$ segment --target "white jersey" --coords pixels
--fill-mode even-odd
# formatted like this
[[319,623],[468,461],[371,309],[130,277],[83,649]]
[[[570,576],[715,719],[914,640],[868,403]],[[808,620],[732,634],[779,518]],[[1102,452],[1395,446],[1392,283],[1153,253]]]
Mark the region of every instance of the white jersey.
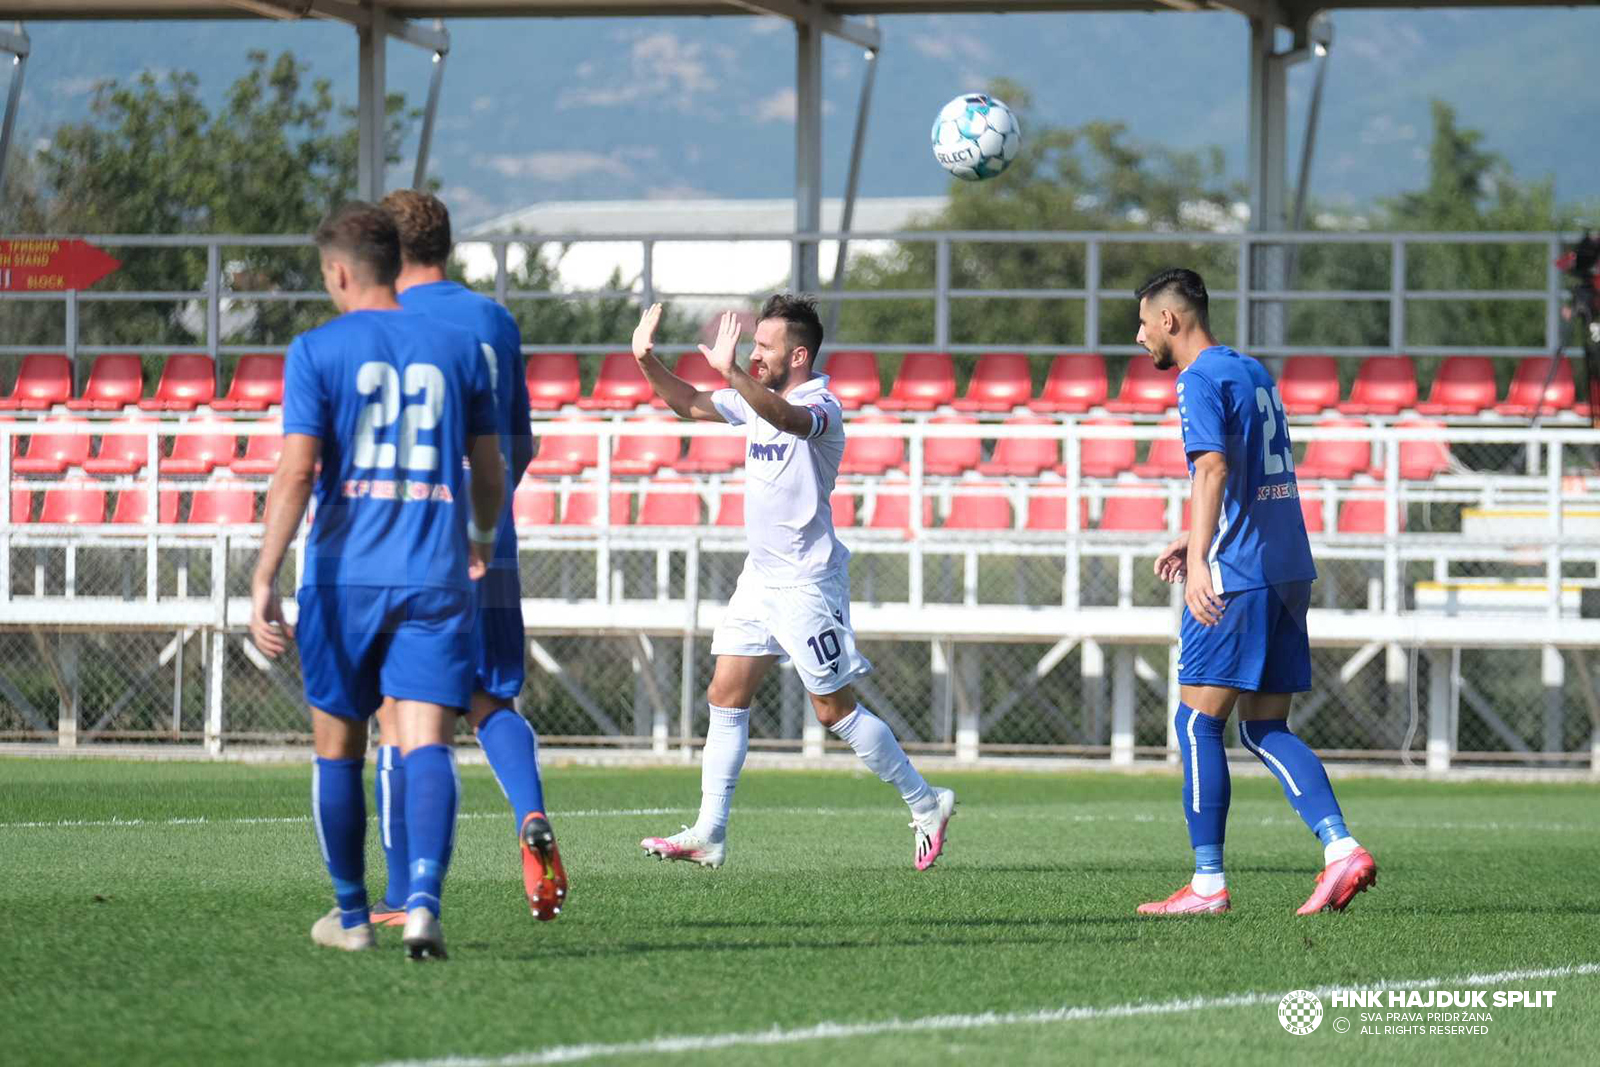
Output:
[[828,377],[819,375],[798,386],[785,398],[792,404],[810,409],[812,430],[804,436],[782,432],[758,416],[734,388],[726,388],[712,392],[712,403],[729,424],[747,426],[745,523],[750,554],[748,564],[770,589],[810,584],[843,570],[850,555],[835,535],[830,500],[845,447],[842,412],[839,401],[827,390]]

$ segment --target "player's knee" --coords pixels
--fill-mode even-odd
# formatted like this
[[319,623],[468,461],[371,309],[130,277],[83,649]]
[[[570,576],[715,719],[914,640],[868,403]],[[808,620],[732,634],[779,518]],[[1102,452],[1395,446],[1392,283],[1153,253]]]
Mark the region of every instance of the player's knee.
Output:
[[831,728],[853,712],[857,702],[853,691],[849,686],[837,692],[823,695],[811,694],[811,701],[818,720],[824,727]]

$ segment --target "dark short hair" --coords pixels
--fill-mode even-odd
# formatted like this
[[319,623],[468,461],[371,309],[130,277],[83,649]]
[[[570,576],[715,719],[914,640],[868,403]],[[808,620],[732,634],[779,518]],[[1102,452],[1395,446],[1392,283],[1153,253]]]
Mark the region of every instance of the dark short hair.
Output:
[[786,324],[786,337],[790,349],[800,346],[806,347],[814,361],[822,344],[824,332],[816,307],[816,298],[802,294],[776,293],[766,300],[759,314],[759,320],[782,319]]
[[370,274],[370,282],[391,287],[399,273],[401,262],[400,238],[394,221],[389,213],[374,205],[363,201],[351,201],[334,210],[316,229],[314,239],[319,251],[341,253]]
[[1203,280],[1197,272],[1186,268],[1173,267],[1161,270],[1153,275],[1136,290],[1136,298],[1140,300],[1170,294],[1176,295],[1196,313],[1201,324],[1208,325],[1209,296]]
[[398,229],[402,254],[405,260],[425,266],[442,266],[449,257],[452,241],[450,217],[446,206],[434,194],[418,189],[403,189],[389,192],[378,205],[392,216]]

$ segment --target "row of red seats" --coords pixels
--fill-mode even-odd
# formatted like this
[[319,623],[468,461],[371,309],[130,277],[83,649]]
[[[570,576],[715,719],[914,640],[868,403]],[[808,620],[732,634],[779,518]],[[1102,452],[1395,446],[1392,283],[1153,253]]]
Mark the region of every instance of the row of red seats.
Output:
[[153,396],[144,397],[142,361],[137,354],[104,354],[95,359],[81,396],[73,397],[71,365],[65,355],[37,354],[24,357],[11,394],[0,398],[0,410],[47,410],[58,404],[75,411],[119,411],[130,407],[159,412],[185,412],[205,405],[217,410],[264,411],[283,401],[283,356],[267,354],[241,356],[226,396],[215,396],[215,365],[209,356],[202,354],[177,354],[167,357]]
[[[598,492],[582,489],[569,494],[564,512],[559,507],[559,494],[552,485],[526,481],[516,490],[512,509],[518,527],[599,525],[600,519]],[[644,526],[699,526],[704,520],[701,496],[690,482],[654,484],[640,502],[636,524]],[[999,492],[956,492],[941,528],[948,530],[1006,530],[1016,528],[1011,498]],[[1168,499],[1164,495],[1112,496],[1104,500],[1098,530],[1154,533],[1168,530]],[[1382,498],[1366,496],[1343,500],[1337,512],[1337,530],[1342,533],[1383,533],[1384,511]],[[1062,531],[1067,528],[1068,508],[1065,495],[1038,493],[1030,494],[1023,530]],[[866,529],[909,529],[910,493],[879,490]],[[719,497],[712,526],[741,528],[744,524],[744,496],[741,490],[724,490]],[[835,527],[853,527],[857,520],[857,496],[840,489],[830,497]],[[1321,498],[1314,494],[1301,494],[1301,506],[1309,533],[1322,533],[1326,528]],[[610,525],[629,525],[632,520],[632,493],[614,490],[610,496]],[[924,496],[922,527],[935,527],[933,498]],[[1079,529],[1091,529],[1089,500],[1080,498]],[[1189,529],[1189,510],[1182,508],[1182,529]]]
[[[115,495],[115,504],[108,509],[108,492],[91,483],[49,489],[40,494],[42,502],[38,516],[33,516],[34,493],[25,489],[12,490],[9,514],[13,523],[84,524],[142,524],[149,521],[149,493],[143,488],[128,489]],[[249,486],[220,482],[191,493],[184,522],[196,525],[244,525],[257,522],[256,490]],[[159,491],[157,523],[170,524],[179,522],[180,494],[174,490]]]
[[[964,396],[957,398],[953,360],[945,353],[906,354],[889,395],[882,397],[877,358],[872,352],[832,352],[826,364],[832,390],[849,410],[872,404],[886,410],[929,411],[948,405],[960,411],[1005,412],[1022,406],[1043,413],[1082,413],[1098,407],[1116,413],[1162,413],[1176,407],[1175,373],[1157,371],[1148,359],[1132,357],[1117,399],[1109,398],[1105,361],[1098,353],[1056,355],[1040,395],[1032,396],[1030,357],[1013,352],[981,355]],[[1427,416],[1469,416],[1491,411],[1513,417],[1575,409],[1586,416],[1588,404],[1578,403],[1570,363],[1562,359],[1548,389],[1549,356],[1522,359],[1503,402],[1498,399],[1492,359],[1479,356],[1452,356],[1442,362],[1427,400],[1419,402],[1416,368],[1409,356],[1377,356],[1363,361],[1348,398],[1341,402],[1336,360],[1326,355],[1288,358],[1279,384],[1285,407],[1292,416],[1335,410],[1345,414],[1394,415],[1410,409]],[[144,397],[140,357],[114,354],[96,358],[81,397],[71,396],[71,369],[65,355],[25,356],[11,395],[0,398],[0,410],[46,410],[59,404],[70,410],[117,411],[133,406],[149,411],[192,411],[203,405],[218,410],[263,411],[282,402],[283,357],[264,354],[242,356],[225,397],[215,397],[215,366],[208,355],[181,354],[168,357],[153,396]],[[649,404],[661,407],[628,352],[606,355],[591,395],[581,396],[578,356],[570,353],[534,353],[527,358],[527,385],[534,410],[555,410],[571,404],[583,409],[626,410]],[[676,373],[704,390],[725,385],[697,351],[679,357]]]
[[[745,438],[729,434],[691,436],[686,450],[674,417],[646,417],[639,422],[661,425],[661,432],[617,437],[612,457],[612,473],[623,476],[650,475],[665,467],[683,473],[725,473],[744,466]],[[1066,475],[1060,439],[1053,438],[999,438],[988,461],[983,460],[983,440],[973,437],[928,437],[923,444],[924,471],[931,476],[956,476],[972,471],[991,476],[1033,477],[1049,470]],[[1180,439],[1154,440],[1145,461],[1137,462],[1137,443],[1133,438],[1082,439],[1079,447],[1082,474],[1103,479],[1129,471],[1142,478],[1184,478],[1189,473]],[[542,435],[529,472],[536,475],[576,475],[599,464],[599,438],[592,433],[557,433]],[[1312,440],[1297,471],[1305,477],[1343,479],[1372,470],[1370,441]],[[906,439],[889,436],[848,435],[839,473],[846,475],[875,475],[908,469]],[[1424,480],[1450,468],[1451,458],[1446,443],[1413,441],[1400,444],[1400,476],[1409,480]],[[852,425],[902,425],[898,416],[866,413],[850,421]],[[1057,421],[1045,416],[1015,416],[1001,426],[1054,426]],[[931,425],[978,425],[974,415],[950,415],[932,418]],[[1132,427],[1131,420],[1116,418],[1086,419],[1082,425]],[[1359,420],[1331,419],[1317,425],[1327,427],[1367,427]],[[1394,424],[1398,427],[1440,427],[1443,423],[1412,419]],[[594,424],[600,420],[594,416],[569,416],[559,421]]]
[[[931,411],[944,406],[971,412],[1008,412],[1020,407],[1043,413],[1082,413],[1099,408],[1115,413],[1161,414],[1177,406],[1174,371],[1158,371],[1148,358],[1132,357],[1117,397],[1110,398],[1104,357],[1093,352],[1056,355],[1039,396],[1033,396],[1029,355],[995,352],[980,356],[964,396],[958,397],[953,359],[947,353],[907,353],[888,396],[882,396],[877,356],[873,352],[839,351],[828,355],[825,367],[831,390],[850,411],[871,405],[890,411]],[[1310,415],[1335,410],[1345,414],[1394,415],[1411,410],[1430,416],[1469,416],[1491,411],[1514,417],[1573,409],[1577,398],[1569,361],[1562,359],[1548,389],[1543,386],[1551,365],[1549,357],[1526,357],[1519,364],[1504,401],[1498,398],[1492,359],[1480,356],[1449,356],[1440,365],[1428,398],[1420,403],[1416,369],[1410,356],[1372,356],[1362,362],[1349,396],[1341,402],[1337,360],[1330,356],[1300,356],[1287,359],[1279,385],[1286,410],[1292,415]],[[571,404],[583,409],[626,410],[649,404],[661,407],[628,352],[606,355],[590,396],[580,396],[578,356],[568,353],[537,353],[527,357],[527,376],[532,408],[552,411]],[[678,358],[675,373],[701,389],[714,390],[725,384],[697,351]],[[1587,414],[1587,404],[1576,404],[1581,414]]]
[[[100,423],[66,417],[37,424],[38,431],[28,435],[26,450],[21,448],[21,436],[12,436],[12,468],[15,473],[35,475],[59,475],[75,468],[96,475],[130,475],[143,469],[148,461],[148,438],[146,428],[157,423],[152,419],[131,418]],[[173,435],[170,454],[161,457],[160,472],[175,475],[208,475],[221,468],[244,475],[267,475],[275,472],[282,447],[281,434],[257,434],[246,436],[242,454],[235,434],[230,432],[231,420],[221,417],[205,420],[205,433]],[[100,436],[100,446],[91,454],[92,436]]]

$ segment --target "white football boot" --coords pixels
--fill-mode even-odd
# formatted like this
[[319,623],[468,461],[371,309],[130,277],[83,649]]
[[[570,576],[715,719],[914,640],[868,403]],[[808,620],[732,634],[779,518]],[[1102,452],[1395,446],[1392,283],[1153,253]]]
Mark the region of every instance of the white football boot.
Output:
[[725,863],[726,851],[726,842],[713,842],[697,833],[690,827],[684,826],[681,832],[668,838],[650,837],[639,842],[646,855],[654,855],[659,859],[692,862],[708,868],[719,868]]
[[438,919],[431,910],[424,907],[416,907],[408,911],[402,939],[411,960],[447,959],[442,930]]
[[371,922],[348,928],[343,927],[340,910],[337,906],[315,922],[311,930],[311,938],[317,945],[349,951],[373,949],[377,946]]
[[915,847],[914,861],[917,871],[925,870],[932,866],[944,849],[949,821],[955,812],[956,798],[952,790],[940,787],[932,787],[937,801],[935,810],[926,816],[914,816],[910,825],[914,832]]

